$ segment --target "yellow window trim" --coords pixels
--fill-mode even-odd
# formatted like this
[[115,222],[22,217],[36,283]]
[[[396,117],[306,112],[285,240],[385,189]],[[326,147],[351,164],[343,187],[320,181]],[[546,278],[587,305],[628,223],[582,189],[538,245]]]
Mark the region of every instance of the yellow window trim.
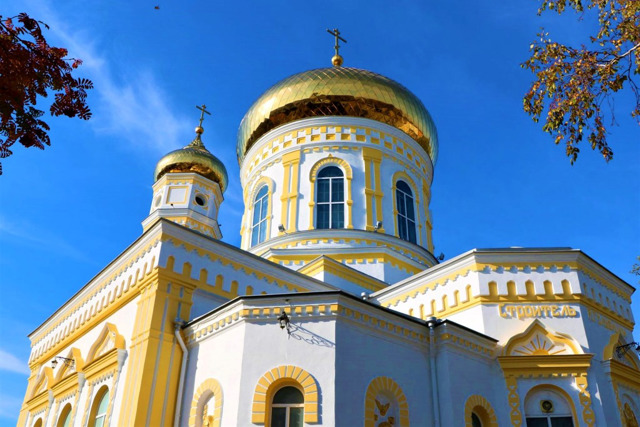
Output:
[[329,154],[329,156],[318,161],[311,168],[309,176],[310,186],[310,203],[309,201],[310,215],[309,230],[315,229],[315,183],[319,170],[325,166],[334,165],[342,169],[345,175],[347,191],[347,197],[345,201],[347,211],[345,216],[346,224],[345,228],[349,229],[353,228],[353,216],[352,207],[353,203],[352,196],[352,170],[349,164],[342,159]]
[[375,412],[375,398],[379,393],[384,392],[391,394],[395,399],[398,405],[398,412],[399,418],[397,426],[406,427],[410,426],[409,417],[409,409],[407,400],[401,387],[390,377],[375,377],[369,384],[366,390],[365,397],[365,427],[376,427]]
[[315,424],[319,422],[318,387],[317,383],[313,376],[303,369],[292,365],[281,365],[266,372],[258,381],[255,388],[253,399],[251,421],[255,424],[260,424],[269,425],[270,410],[271,402],[276,391],[285,386],[293,386],[299,389],[304,395],[304,423]]
[[[210,399],[213,395],[215,402],[213,416],[213,423],[208,426],[213,427],[219,427],[221,422],[221,418],[223,399],[222,389],[219,382],[216,379],[210,378],[203,381],[197,389],[194,395],[191,406],[188,424],[191,427],[201,426],[202,411],[202,407],[206,400]],[[201,420],[197,420],[199,416]]]
[[492,427],[498,427],[497,417],[493,408],[487,399],[480,395],[475,394],[468,397],[465,404],[464,418],[465,420],[465,427],[472,427],[472,413],[475,413],[480,419],[483,426]]

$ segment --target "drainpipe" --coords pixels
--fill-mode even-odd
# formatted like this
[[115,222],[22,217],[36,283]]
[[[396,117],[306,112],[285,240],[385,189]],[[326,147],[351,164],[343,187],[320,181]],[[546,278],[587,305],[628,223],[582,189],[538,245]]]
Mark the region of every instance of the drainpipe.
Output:
[[174,427],[179,427],[180,425],[181,408],[183,387],[188,357],[188,350],[184,342],[181,334],[180,329],[183,324],[179,319],[174,322],[174,331],[176,339],[182,350],[182,355],[183,355],[181,364],[177,395],[176,404],[176,411],[174,417]]
[[432,398],[434,419],[434,427],[440,427],[439,402],[439,398],[437,378],[436,365],[435,343],[434,328],[438,323],[438,319],[435,317],[429,317],[426,322],[429,329],[429,351],[431,379]]

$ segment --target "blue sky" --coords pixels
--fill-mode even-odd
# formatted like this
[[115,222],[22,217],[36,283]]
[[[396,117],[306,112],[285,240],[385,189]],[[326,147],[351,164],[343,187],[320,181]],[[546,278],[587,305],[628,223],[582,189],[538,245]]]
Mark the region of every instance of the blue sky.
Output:
[[[575,166],[522,110],[522,97],[533,77],[519,66],[541,26],[547,27],[560,42],[582,43],[590,20],[576,21],[576,14],[536,16],[537,1],[348,1],[300,2],[275,0],[267,2],[175,1],[170,0],[83,2],[26,1],[4,3],[1,13],[8,17],[24,11],[52,26],[47,35],[52,44],[69,48],[71,56],[85,60],[77,75],[93,79],[96,88],[88,99],[95,116],[89,121],[50,118],[52,146],[43,151],[15,146],[14,155],[3,161],[4,174],[0,179],[0,319],[4,331],[0,346],[0,425],[14,425],[26,386],[29,343],[26,336],[143,232],[140,223],[149,212],[153,169],[161,155],[190,142],[199,115],[194,105],[206,104],[214,116],[205,119],[203,141],[227,166],[231,182],[220,215],[225,241],[239,246],[239,220],[243,210],[235,149],[236,130],[245,112],[262,92],[282,78],[301,71],[330,65],[334,42],[325,29],[338,27],[348,42],[342,50],[346,66],[370,69],[400,82],[422,99],[438,126],[440,150],[432,193],[435,250],[449,258],[476,247],[537,246],[569,246],[581,249],[627,282],[637,286],[638,278],[628,273],[640,250],[640,128],[629,116],[631,97],[616,98],[616,123],[608,137],[616,156],[607,164],[586,146]],[[633,307],[636,317],[640,312],[640,296],[636,296]]]

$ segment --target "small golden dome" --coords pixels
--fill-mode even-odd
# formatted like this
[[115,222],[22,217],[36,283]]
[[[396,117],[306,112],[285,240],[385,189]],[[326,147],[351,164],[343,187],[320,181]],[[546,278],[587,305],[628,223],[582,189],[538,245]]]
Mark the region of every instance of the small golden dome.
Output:
[[343,57],[339,55],[334,55],[331,60],[332,64],[337,67],[340,67],[343,63]]
[[196,129],[196,137],[192,142],[183,148],[172,151],[161,158],[156,167],[154,175],[156,181],[162,177],[165,173],[181,173],[192,172],[197,173],[209,179],[218,183],[222,192],[224,192],[228,184],[228,178],[226,169],[223,163],[215,156],[206,149],[201,139],[201,135],[205,130],[199,126]]
[[246,153],[260,137],[278,126],[308,117],[327,116],[349,116],[373,119],[393,126],[406,133],[421,145],[435,164],[438,150],[438,142],[435,124],[420,99],[400,84],[386,77],[366,70],[336,66],[307,71],[288,77],[270,88],[253,104],[243,118],[238,132],[237,149],[238,160],[241,164]]

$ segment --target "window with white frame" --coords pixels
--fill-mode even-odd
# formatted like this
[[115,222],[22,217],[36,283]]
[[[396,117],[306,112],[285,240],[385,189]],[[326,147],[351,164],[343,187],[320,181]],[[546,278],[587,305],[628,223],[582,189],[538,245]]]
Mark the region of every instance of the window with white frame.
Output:
[[254,199],[253,208],[253,216],[251,232],[251,246],[259,244],[266,240],[267,228],[268,200],[268,189],[267,185],[263,185],[257,193]]
[[397,212],[398,234],[401,239],[408,241],[412,243],[416,243],[416,229],[415,212],[413,192],[410,187],[406,182],[399,180],[396,184],[396,206]]
[[317,176],[316,183],[317,188],[316,195],[316,228],[321,229],[330,229],[344,228],[345,197],[344,192],[344,175],[341,169],[335,166],[328,166],[320,170]]

